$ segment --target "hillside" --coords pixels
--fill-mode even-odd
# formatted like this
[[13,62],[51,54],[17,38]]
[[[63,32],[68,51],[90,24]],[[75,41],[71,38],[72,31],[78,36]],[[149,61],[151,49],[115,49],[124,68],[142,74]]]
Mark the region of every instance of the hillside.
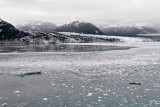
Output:
[[94,34],[103,35],[104,33],[98,28],[94,25],[90,23],[75,21],[74,22],[67,24],[66,24],[55,29],[55,31],[60,32],[72,32],[79,33],[90,34]]
[[9,39],[15,36],[15,35],[19,33],[19,30],[14,27],[14,26],[9,23],[4,21],[1,19],[0,20],[0,40],[7,39]]

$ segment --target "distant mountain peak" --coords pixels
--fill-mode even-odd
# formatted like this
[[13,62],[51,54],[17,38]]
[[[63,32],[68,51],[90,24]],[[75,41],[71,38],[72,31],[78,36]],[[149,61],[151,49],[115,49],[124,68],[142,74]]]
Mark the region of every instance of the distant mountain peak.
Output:
[[80,21],[73,21],[71,24],[76,27],[80,27],[79,26]]
[[159,27],[151,26],[120,26],[122,27],[118,26],[116,27],[106,27],[103,29],[101,30],[107,35],[122,36],[137,36],[137,34],[152,34],[159,33],[160,32],[160,28]]
[[17,25],[17,28],[21,31],[33,31],[44,32],[48,33],[52,32],[56,27],[57,29],[57,25],[54,24],[50,22],[39,21],[35,21],[33,22],[29,22],[22,25]]
[[76,21],[74,21],[68,24],[65,24],[55,29],[55,31],[60,32],[73,32],[77,33],[92,34],[98,34],[103,35],[104,34],[101,30],[91,23]]

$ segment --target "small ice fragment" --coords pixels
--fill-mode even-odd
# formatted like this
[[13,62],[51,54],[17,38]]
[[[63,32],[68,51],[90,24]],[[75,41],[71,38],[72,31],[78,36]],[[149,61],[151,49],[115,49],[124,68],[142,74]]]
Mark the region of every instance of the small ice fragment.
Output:
[[108,96],[108,94],[104,94],[104,96]]
[[15,91],[15,93],[20,93],[20,91]]
[[151,89],[145,89],[145,91],[151,91]]
[[49,99],[45,98],[42,100],[46,101]]
[[126,98],[124,98],[123,97],[122,102],[127,103],[128,102]]
[[160,101],[155,100],[151,100],[150,102],[149,100],[149,103],[151,106],[154,105],[156,106],[160,104]]
[[2,106],[7,106],[7,103],[3,103]]
[[160,86],[160,84],[156,83],[155,84],[154,82],[153,87],[159,88]]
[[88,93],[87,97],[88,96],[92,96],[92,93]]
[[83,88],[86,86],[81,86]]
[[63,84],[61,85],[65,85],[67,84]]
[[78,101],[79,104],[81,101]]
[[99,99],[98,99],[99,102],[103,100]]
[[103,97],[98,97],[100,99]]
[[52,84],[53,87],[55,84]]

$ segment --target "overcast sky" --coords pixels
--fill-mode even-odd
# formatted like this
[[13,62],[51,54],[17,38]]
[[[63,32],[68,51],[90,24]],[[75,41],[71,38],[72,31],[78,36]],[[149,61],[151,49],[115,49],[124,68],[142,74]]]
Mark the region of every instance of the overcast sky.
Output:
[[11,23],[15,25],[29,21],[49,21],[54,23],[58,25],[63,25],[61,24],[72,22],[70,21],[78,20],[82,21],[91,22],[97,25],[101,25],[102,24],[107,25],[107,24],[111,25],[126,24],[159,24],[160,22],[160,13],[159,15],[160,7],[160,0],[0,0],[0,18]]

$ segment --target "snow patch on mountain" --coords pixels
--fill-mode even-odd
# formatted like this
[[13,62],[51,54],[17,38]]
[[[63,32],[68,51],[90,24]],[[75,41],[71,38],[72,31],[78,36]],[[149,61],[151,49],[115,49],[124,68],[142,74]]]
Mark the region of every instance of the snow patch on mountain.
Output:
[[45,32],[49,33],[53,32],[56,27],[57,29],[57,25],[53,24],[54,23],[39,21],[35,21],[37,22],[29,22],[21,25],[17,25],[17,28],[21,31],[32,31]]

